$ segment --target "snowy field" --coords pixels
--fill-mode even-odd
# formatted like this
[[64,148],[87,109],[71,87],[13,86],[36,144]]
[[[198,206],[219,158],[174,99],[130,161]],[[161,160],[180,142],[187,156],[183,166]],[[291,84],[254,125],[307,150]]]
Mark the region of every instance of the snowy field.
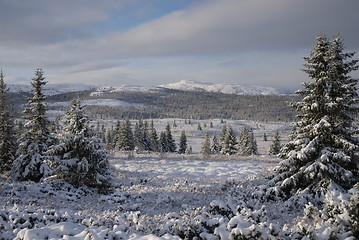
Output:
[[224,201],[228,196],[228,190],[233,184],[246,183],[270,171],[278,160],[267,157],[249,158],[223,158],[205,160],[199,155],[178,157],[178,155],[148,157],[141,155],[129,159],[125,154],[117,153],[111,162],[116,175],[114,193],[107,195],[100,195],[86,188],[76,189],[62,182],[46,182],[42,183],[24,182],[13,182],[3,176],[1,181],[5,183],[0,186],[0,239],[12,239],[17,236],[17,239],[83,239],[90,236],[95,237],[90,239],[139,239],[140,235],[146,239],[177,239],[168,235],[157,238],[150,234],[146,234],[146,224],[134,227],[135,218],[150,218],[154,219],[159,216],[164,216],[208,205],[213,201]]
[[[223,202],[232,202],[234,207],[238,205],[236,197],[238,189],[251,189],[247,186],[257,185],[263,181],[263,177],[271,173],[274,166],[278,163],[277,159],[266,154],[271,142],[271,137],[276,130],[281,131],[283,140],[287,138],[289,126],[285,123],[261,123],[249,121],[234,121],[228,120],[224,123],[219,120],[191,120],[191,124],[185,124],[185,119],[154,119],[154,126],[159,131],[163,131],[167,123],[171,124],[172,132],[177,143],[182,130],[186,131],[188,143],[193,149],[194,154],[132,154],[116,152],[111,152],[111,164],[114,174],[114,188],[112,194],[99,194],[88,188],[76,189],[64,182],[49,180],[40,183],[28,182],[15,182],[5,176],[1,176],[0,197],[0,239],[118,239],[180,239],[174,235],[181,235],[170,229],[180,228],[184,231],[187,220],[179,220],[186,216],[192,216],[193,211],[210,206],[227,205]],[[260,154],[252,157],[230,156],[211,156],[207,160],[199,153],[206,131],[211,137],[215,133],[219,135],[223,125],[231,125],[238,134],[244,123],[254,128]],[[113,125],[116,121],[103,121],[107,128]],[[268,141],[264,142],[262,138],[264,131],[268,136]],[[202,126],[202,130],[198,131],[198,124]],[[214,127],[209,127],[211,122]]]

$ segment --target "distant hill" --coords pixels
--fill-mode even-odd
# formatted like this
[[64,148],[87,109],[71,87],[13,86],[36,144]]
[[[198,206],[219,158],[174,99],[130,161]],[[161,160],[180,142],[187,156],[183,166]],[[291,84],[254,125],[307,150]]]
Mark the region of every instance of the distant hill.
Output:
[[227,84],[224,83],[220,84],[216,84],[203,82],[192,80],[182,80],[178,82],[156,86],[144,87],[146,86],[128,85],[123,85],[116,87],[106,87],[98,88],[94,93],[93,91],[92,96],[100,96],[106,93],[127,92],[147,92],[151,93],[162,92],[168,90],[192,91],[205,92],[215,92],[228,94],[247,95],[280,95],[285,93],[277,89],[271,87],[253,86],[247,86]]
[[[96,88],[95,86],[86,84],[70,83],[65,83],[61,84],[46,84],[44,87],[44,94],[49,95],[54,95],[73,92],[78,92],[82,91],[95,90]],[[9,84],[8,87],[9,87],[9,91],[13,93],[26,92],[31,92],[33,88],[29,83],[29,85],[25,84]]]
[[227,84],[223,83],[219,84],[215,84],[203,82],[192,80],[182,80],[178,82],[165,85],[160,85],[160,87],[171,89],[186,91],[197,91],[218,92],[227,94],[250,95],[277,95],[281,94],[279,90],[271,87],[253,86],[247,86]]

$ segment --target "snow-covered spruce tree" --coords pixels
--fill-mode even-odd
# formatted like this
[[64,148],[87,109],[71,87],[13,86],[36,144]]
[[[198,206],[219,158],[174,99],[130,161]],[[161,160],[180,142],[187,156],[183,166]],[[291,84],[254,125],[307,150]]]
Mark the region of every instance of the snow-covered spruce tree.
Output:
[[179,148],[178,152],[181,154],[186,152],[187,148],[187,139],[184,129],[181,133],[181,134],[179,142]]
[[253,129],[250,127],[246,125],[245,125],[242,130],[239,137],[239,146],[238,153],[243,156],[245,156],[256,155],[258,152],[257,144],[255,139],[254,136]]
[[221,154],[226,155],[233,155],[237,153],[238,152],[237,145],[238,143],[234,132],[232,127],[229,126],[225,128],[226,130],[224,137],[221,144]]
[[105,191],[110,187],[111,177],[108,160],[108,155],[101,139],[96,136],[96,132],[90,128],[88,116],[84,112],[84,108],[79,99],[73,99],[66,114],[66,118],[63,124],[62,129],[58,136],[59,142],[57,145],[50,147],[49,152],[55,158],[54,169],[54,173],[58,178],[63,179],[76,187],[84,185],[97,188],[101,191]]
[[281,144],[279,131],[276,131],[269,149],[269,155],[276,155],[280,153],[281,148]]
[[44,102],[46,98],[43,93],[43,87],[46,83],[45,78],[41,69],[36,69],[35,76],[32,80],[31,84],[33,88],[33,97],[28,99],[29,107],[24,110],[24,112],[27,116],[24,123],[24,131],[19,140],[19,147],[16,154],[17,156],[14,162],[11,170],[11,174],[15,179],[22,180],[40,181],[50,170],[48,161],[48,157],[46,153],[48,149],[48,147],[54,143],[54,138],[50,135],[49,128],[49,122],[46,116],[46,106]]
[[324,36],[317,36],[316,41],[316,46],[309,56],[304,58],[306,62],[304,70],[313,81],[302,84],[305,88],[296,92],[303,99],[297,103],[291,104],[297,109],[299,121],[295,123],[291,136],[291,141],[283,147],[280,156],[283,160],[277,168],[277,174],[270,182],[271,192],[281,196],[289,197],[293,195],[306,192],[316,196],[323,196],[331,188],[350,189],[358,180],[358,143],[354,136],[354,127],[353,123],[358,112],[356,87],[358,80],[353,79],[347,74],[358,69],[358,60],[351,60],[355,53],[344,53],[341,37],[336,37],[331,41]]
[[11,170],[12,163],[15,157],[16,149],[16,141],[14,129],[14,125],[7,108],[7,88],[4,82],[4,76],[2,70],[0,73],[0,173]]
[[116,145],[117,149],[121,151],[130,151],[134,150],[134,139],[131,124],[132,123],[128,120],[130,119],[126,119],[124,123],[121,126],[119,134]]

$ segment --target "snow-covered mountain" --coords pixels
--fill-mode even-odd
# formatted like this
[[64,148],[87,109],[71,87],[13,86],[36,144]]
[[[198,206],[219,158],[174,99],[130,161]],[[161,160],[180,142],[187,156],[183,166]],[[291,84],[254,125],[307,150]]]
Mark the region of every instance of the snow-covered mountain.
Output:
[[[84,91],[96,89],[96,87],[92,85],[85,84],[71,83],[64,83],[62,84],[46,84],[44,87],[44,94],[49,95],[54,95],[64,93],[75,92],[80,91]],[[33,88],[32,87],[31,85],[23,84],[10,84],[8,85],[10,93],[11,92],[31,92]]]
[[282,94],[276,89],[271,87],[253,86],[247,86],[227,84],[223,83],[219,84],[214,84],[205,82],[201,82],[193,80],[181,80],[181,81],[165,85],[160,85],[160,87],[170,89],[189,91],[198,91],[219,92],[228,94],[253,95],[275,95]]
[[[44,86],[44,93],[47,95],[54,95],[64,93],[81,91],[94,90],[91,96],[100,96],[106,93],[117,92],[159,92],[170,89],[172,90],[193,91],[199,91],[218,92],[227,94],[250,95],[276,95],[283,94],[283,92],[277,89],[271,87],[253,86],[248,86],[228,84],[224,83],[216,84],[206,82],[202,82],[194,80],[181,80],[181,81],[164,85],[152,86],[124,85],[115,87],[113,86],[109,86],[97,88],[93,85],[72,83],[56,84],[48,84]],[[32,89],[32,85],[18,84],[10,84],[9,86],[10,92],[30,92]]]

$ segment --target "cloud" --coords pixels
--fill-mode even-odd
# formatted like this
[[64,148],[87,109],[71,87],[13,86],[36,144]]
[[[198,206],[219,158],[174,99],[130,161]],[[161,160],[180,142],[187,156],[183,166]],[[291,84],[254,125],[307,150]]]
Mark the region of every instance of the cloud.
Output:
[[176,11],[126,30],[107,29],[115,23],[109,21],[126,9],[126,4],[132,3],[131,8],[139,7],[142,1],[120,0],[99,1],[95,0],[75,0],[51,1],[43,0],[23,1],[12,1],[0,0],[0,33],[0,63],[2,67],[34,69],[40,67],[51,70],[51,77],[57,81],[64,78],[76,81],[92,81],[96,82],[96,78],[109,82],[133,83],[150,82],[154,84],[176,80],[180,77],[195,78],[206,81],[239,83],[248,82],[265,85],[296,86],[303,76],[300,72],[302,56],[307,55],[314,45],[315,35],[325,32],[329,37],[341,32],[346,48],[359,50],[359,32],[354,29],[355,23],[359,22],[359,0],[270,0],[212,0],[195,2],[188,8]]

